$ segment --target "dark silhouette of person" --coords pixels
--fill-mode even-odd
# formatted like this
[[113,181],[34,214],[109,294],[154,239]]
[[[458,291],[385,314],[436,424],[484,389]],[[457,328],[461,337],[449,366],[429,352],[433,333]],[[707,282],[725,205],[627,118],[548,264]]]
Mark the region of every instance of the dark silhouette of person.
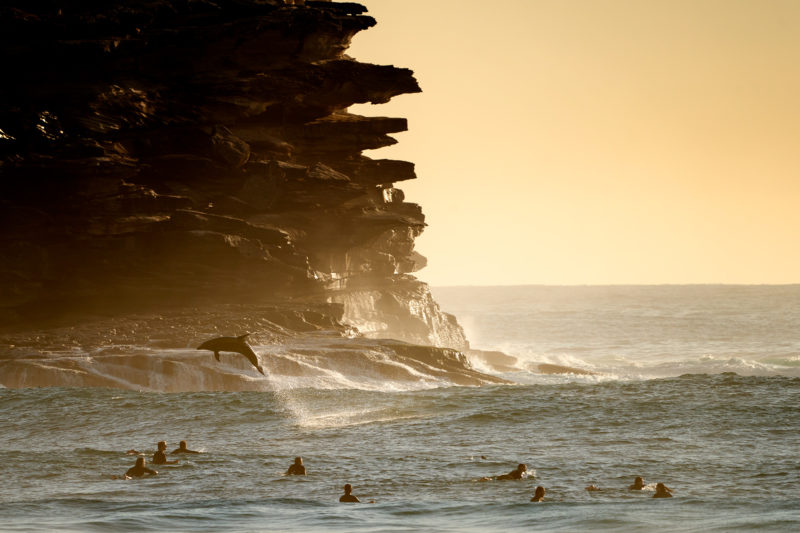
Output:
[[361,502],[356,496],[352,494],[352,487],[349,483],[344,485],[344,494],[339,498],[339,502]]
[[306,470],[301,457],[296,457],[293,464],[287,469],[286,475],[306,475]]
[[527,470],[527,466],[524,464],[519,464],[517,468],[507,474],[504,474],[496,477],[497,480],[519,480],[523,478],[524,474]]
[[590,486],[585,487],[585,490],[590,491],[600,491],[601,489],[593,484],[588,485]]
[[176,449],[171,452],[171,454],[197,454],[201,452],[187,449],[187,444],[185,440],[181,440],[179,444],[179,448]]
[[636,477],[633,484],[628,487],[628,490],[641,490],[643,489],[645,485],[642,477]]
[[169,461],[166,458],[165,451],[167,446],[165,441],[161,441],[157,443],[158,451],[154,453],[152,463],[157,465],[166,464],[176,464],[180,461],[177,460]]
[[539,502],[543,501],[545,494],[545,488],[541,486],[537,486],[534,494],[530,501],[533,502]]
[[146,467],[146,459],[143,457],[138,457],[134,466],[127,470],[125,474],[125,478],[142,477],[146,474],[151,475],[157,475],[159,472]]
[[652,498],[669,498],[673,497],[671,493],[671,489],[667,488],[663,483],[657,483],[656,487],[656,491]]

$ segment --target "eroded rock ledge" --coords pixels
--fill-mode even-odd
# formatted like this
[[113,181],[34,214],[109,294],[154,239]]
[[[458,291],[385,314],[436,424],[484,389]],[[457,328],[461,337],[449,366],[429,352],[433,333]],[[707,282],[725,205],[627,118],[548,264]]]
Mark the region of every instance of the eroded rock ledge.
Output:
[[426,285],[410,275],[426,264],[413,245],[426,223],[419,205],[406,202],[394,183],[416,178],[412,162],[367,159],[361,151],[394,144],[391,134],[407,129],[404,118],[362,117],[347,112],[354,103],[384,103],[396,95],[421,91],[409,69],[362,63],[344,55],[353,35],[376,24],[363,7],[355,3],[267,0],[100,0],[76,3],[44,0],[17,0],[0,6],[0,56],[5,74],[0,93],[0,320],[6,328],[38,327],[49,321],[92,315],[120,315],[183,307],[278,302],[303,308],[327,302],[341,304],[341,318],[371,336],[463,349],[468,345],[455,319],[439,310]]

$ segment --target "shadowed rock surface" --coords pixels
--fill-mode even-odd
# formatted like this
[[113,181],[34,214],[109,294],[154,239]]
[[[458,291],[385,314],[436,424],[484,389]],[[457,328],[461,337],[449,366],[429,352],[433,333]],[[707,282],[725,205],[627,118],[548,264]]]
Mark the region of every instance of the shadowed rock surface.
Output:
[[0,58],[5,68],[0,93],[0,325],[10,333],[77,324],[100,317],[246,304],[287,306],[303,313],[324,304],[336,304],[329,321],[356,326],[364,335],[464,350],[469,346],[456,320],[440,310],[426,286],[411,274],[426,265],[413,242],[426,222],[420,206],[407,202],[395,183],[416,178],[413,163],[364,157],[361,151],[395,144],[392,134],[408,128],[404,118],[362,117],[346,111],[354,103],[385,103],[396,95],[421,91],[410,69],[360,63],[344,54],[353,35],[376,24],[362,5],[346,2],[259,0],[102,0],[73,3],[42,0],[6,1],[0,9]]

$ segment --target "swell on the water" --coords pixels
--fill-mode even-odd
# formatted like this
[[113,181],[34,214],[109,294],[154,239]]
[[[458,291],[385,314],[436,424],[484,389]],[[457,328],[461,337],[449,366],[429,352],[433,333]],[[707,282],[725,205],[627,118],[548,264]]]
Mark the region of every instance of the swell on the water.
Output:
[[[262,305],[217,306],[212,309],[180,309],[157,314],[134,315],[79,321],[75,325],[0,334],[0,384],[10,387],[99,387],[168,392],[213,391],[275,391],[299,388],[385,390],[414,390],[454,385],[481,385],[487,383],[502,383],[503,379],[474,370],[461,352],[448,348],[417,345],[390,339],[367,339],[349,326],[314,308],[306,310]],[[218,362],[212,352],[195,348],[210,338],[249,333],[248,341],[258,356],[265,375],[260,374],[246,358],[237,353],[221,352]]]
[[[0,336],[0,386],[16,388],[46,386],[99,387],[168,392],[203,391],[289,391],[297,389],[338,389],[380,391],[409,391],[451,386],[499,383],[550,383],[661,379],[690,374],[724,374],[800,377],[800,314],[792,310],[800,304],[800,288],[777,288],[597,287],[571,288],[531,287],[460,289],[436,293],[444,308],[458,316],[475,350],[463,352],[390,340],[360,338],[352,328],[320,319],[321,314],[252,306],[109,319],[62,328]],[[205,339],[247,332],[266,373],[263,377],[242,355],[223,352],[218,363],[211,352],[194,349]],[[323,419],[298,411],[298,424],[345,425],[358,422],[359,414],[324,415]]]
[[162,392],[215,391],[276,391],[300,388],[328,389],[399,390],[414,390],[454,385],[477,385],[503,381],[473,370],[461,353],[449,349],[415,346],[398,341],[353,339],[325,335],[297,338],[288,343],[252,345],[259,357],[266,375],[262,375],[240,354],[222,352],[218,363],[211,352],[189,348],[171,349],[129,345],[104,347],[89,351],[78,349],[43,351],[20,348],[7,349],[0,359],[0,374],[4,385],[15,387],[59,386],[76,387],[103,387]]
[[679,376],[686,373],[713,374],[732,372],[748,376],[800,376],[800,286],[732,286],[699,285],[695,286],[593,286],[565,287],[533,286],[503,287],[442,287],[432,289],[443,310],[457,315],[473,348],[484,351],[500,351],[512,357],[497,363],[477,356],[471,360],[476,368],[495,373],[516,381],[531,382],[540,365],[560,365],[594,372],[594,377],[576,374],[575,379],[655,379]]
[[[266,375],[259,374],[245,358],[237,354],[222,353],[219,363],[209,351],[129,345],[113,345],[86,351],[79,349],[36,351],[18,347],[7,349],[0,359],[0,386],[23,387],[54,386],[81,387],[101,387],[164,392],[213,391],[289,391],[297,389],[354,389],[378,391],[407,391],[459,385],[479,385],[503,380],[518,384],[579,382],[590,383],[619,380],[659,379],[689,374],[718,374],[730,372],[746,376],[800,376],[800,362],[790,359],[772,359],[767,362],[733,357],[706,356],[653,362],[633,360],[617,355],[603,358],[585,359],[571,355],[535,354],[525,347],[509,345],[486,346],[498,352],[467,352],[468,363],[458,364],[457,358],[450,361],[451,367],[434,357],[424,348],[416,355],[409,345],[397,342],[323,337],[296,339],[290,344],[255,344]],[[382,420],[382,415],[360,412],[316,415],[297,412],[298,424],[312,426],[347,425]],[[455,353],[444,351],[437,355],[457,357]]]
[[[727,356],[703,355],[699,357],[683,357],[679,354],[666,360],[642,360],[614,354],[599,357],[590,355],[581,357],[567,353],[535,353],[528,347],[501,344],[484,346],[470,354],[470,362],[475,369],[496,375],[518,383],[559,382],[570,379],[586,382],[618,380],[660,379],[680,376],[684,374],[719,374],[730,372],[745,376],[777,376],[800,377],[800,361],[791,358],[769,357],[759,360]],[[497,365],[479,354],[483,352],[498,352],[509,357]],[[550,365],[565,368],[564,372],[550,374],[541,370]],[[575,373],[568,370],[575,369]]]

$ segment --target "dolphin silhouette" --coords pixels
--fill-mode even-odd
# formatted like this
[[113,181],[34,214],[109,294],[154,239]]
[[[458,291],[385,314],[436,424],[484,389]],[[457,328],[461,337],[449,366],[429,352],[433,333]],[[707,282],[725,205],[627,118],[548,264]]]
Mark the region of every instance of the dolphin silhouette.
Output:
[[220,361],[219,354],[221,351],[238,353],[246,357],[261,374],[265,375],[261,365],[260,366],[258,357],[245,340],[249,333],[236,337],[217,337],[204,342],[196,349],[201,350],[212,350],[217,361]]

